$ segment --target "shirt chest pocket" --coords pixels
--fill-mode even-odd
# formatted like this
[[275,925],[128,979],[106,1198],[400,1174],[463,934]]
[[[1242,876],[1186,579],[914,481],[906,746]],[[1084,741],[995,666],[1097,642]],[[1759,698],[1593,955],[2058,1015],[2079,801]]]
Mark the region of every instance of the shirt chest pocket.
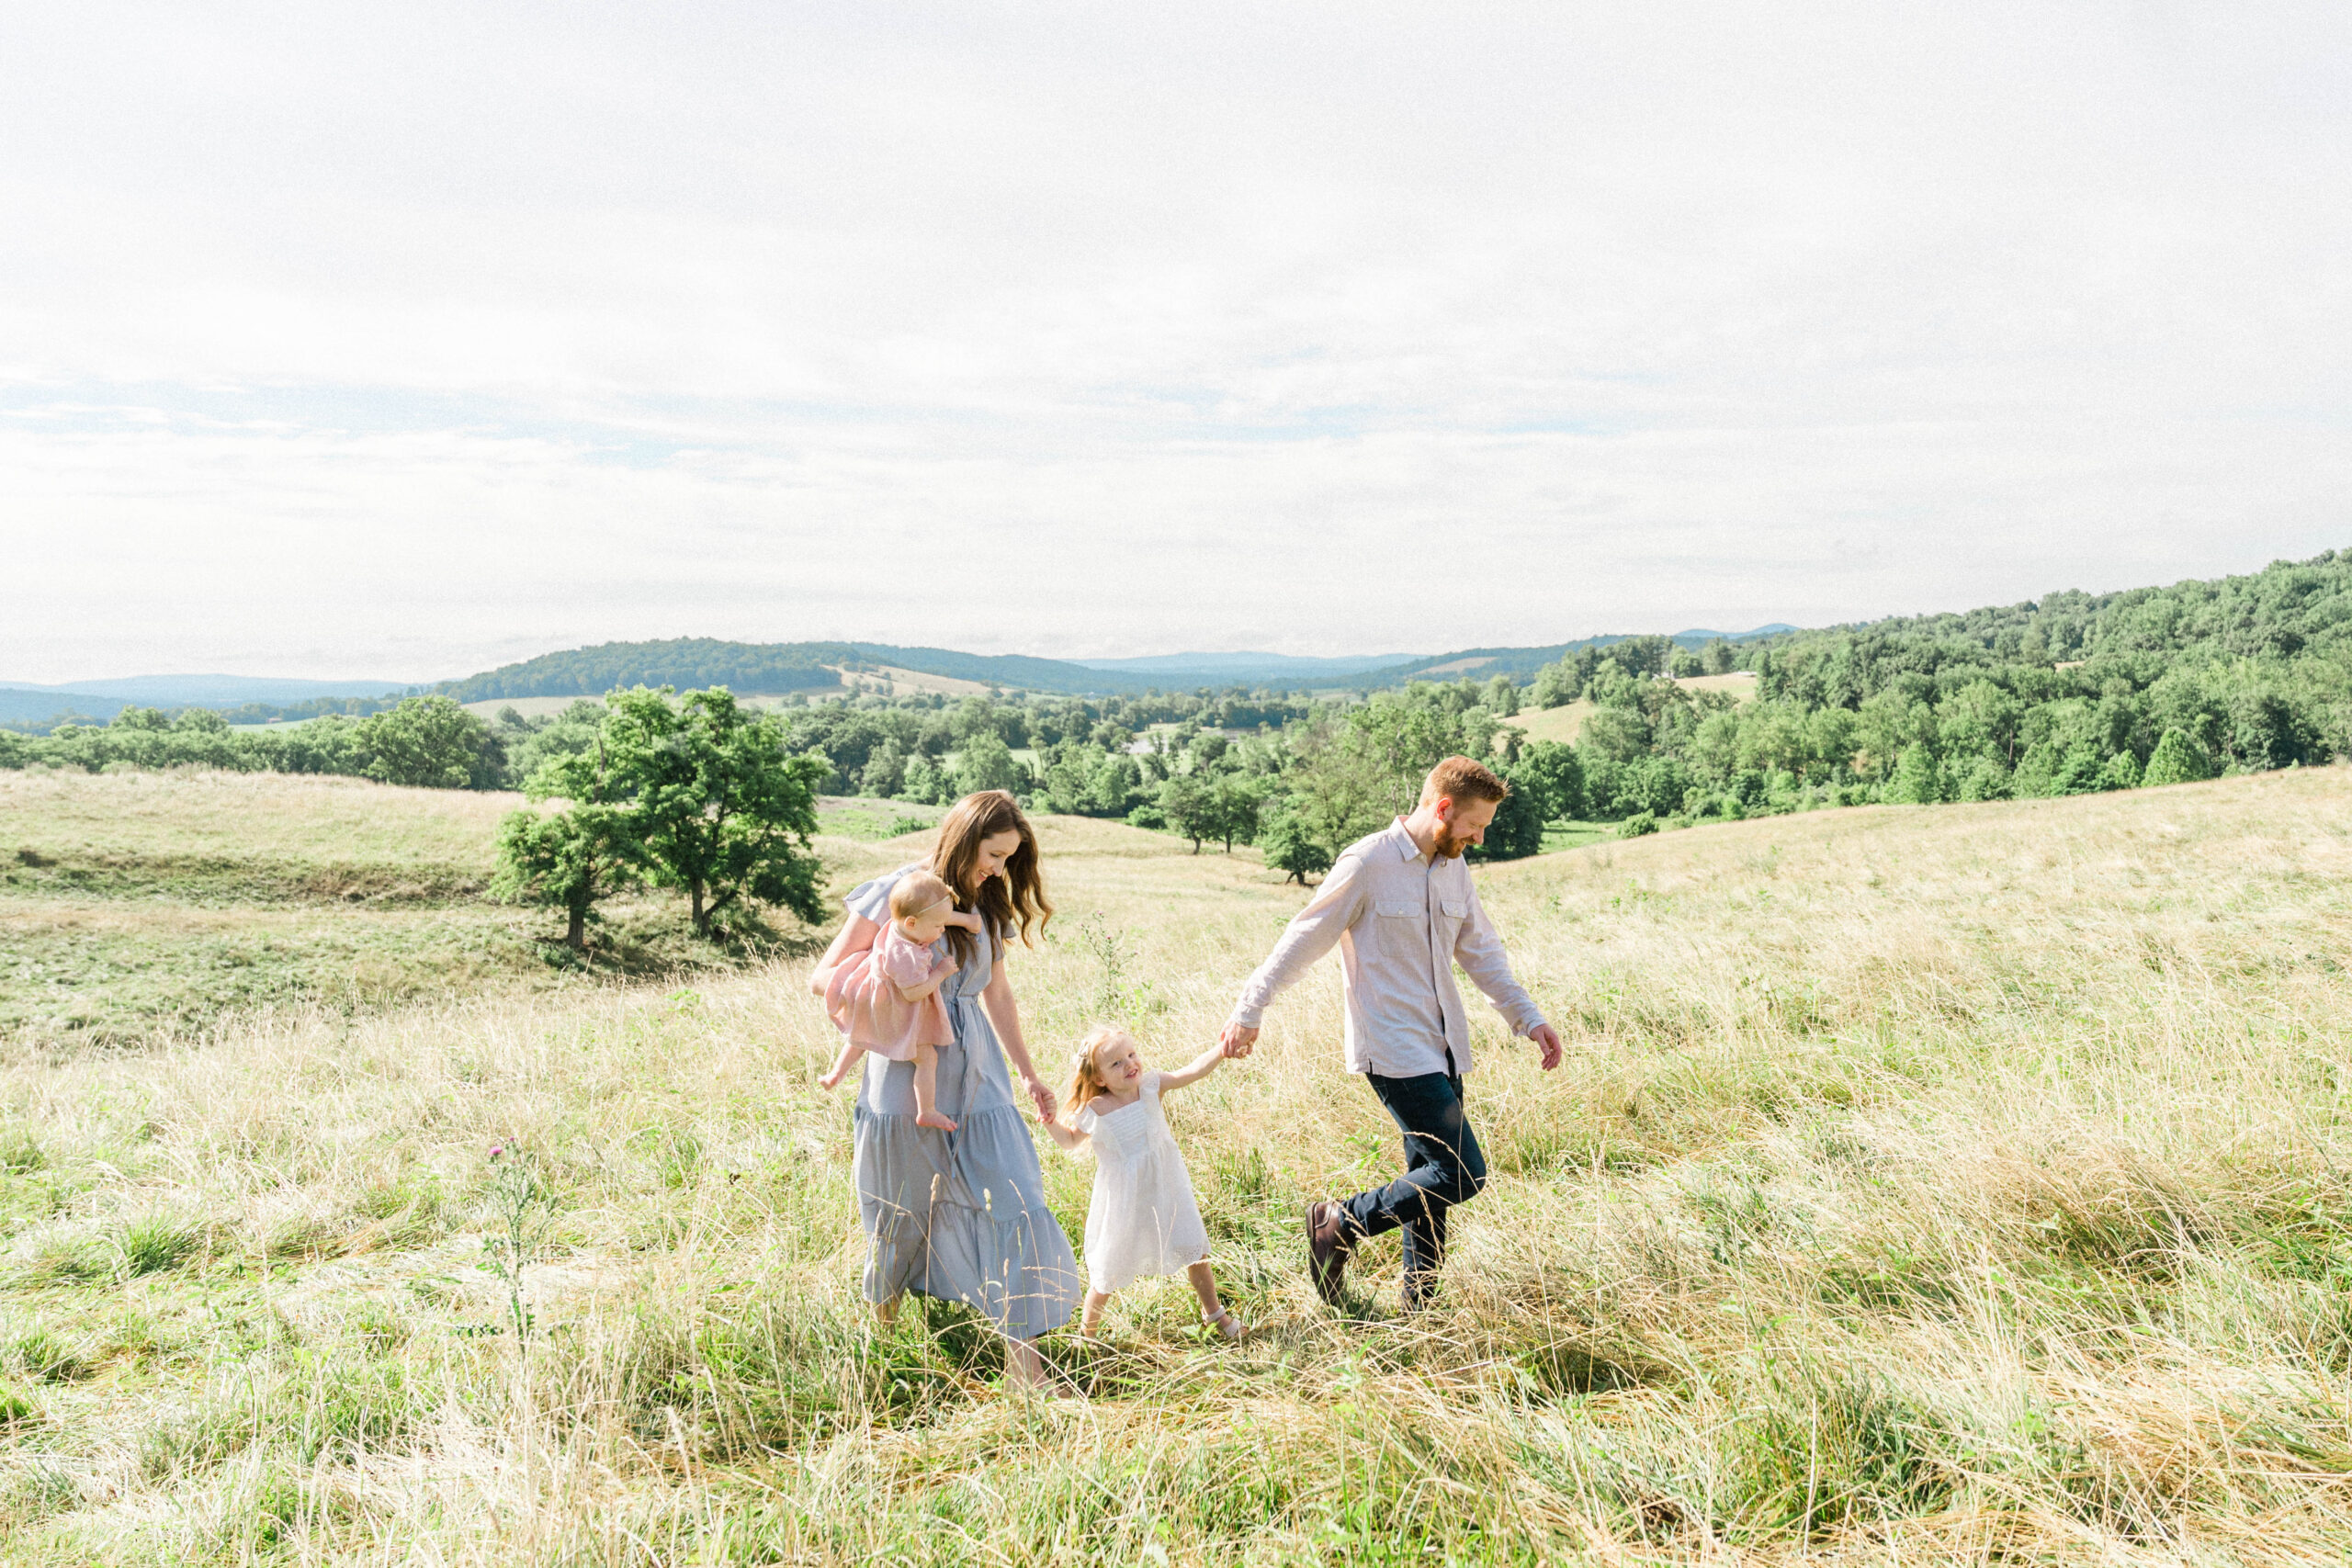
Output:
[[1426,953],[1428,945],[1427,911],[1421,904],[1413,901],[1391,899],[1375,902],[1374,908],[1375,919],[1374,931],[1379,950],[1392,955]]
[[1467,900],[1442,897],[1435,902],[1431,921],[1442,948],[1450,953],[1468,912]]

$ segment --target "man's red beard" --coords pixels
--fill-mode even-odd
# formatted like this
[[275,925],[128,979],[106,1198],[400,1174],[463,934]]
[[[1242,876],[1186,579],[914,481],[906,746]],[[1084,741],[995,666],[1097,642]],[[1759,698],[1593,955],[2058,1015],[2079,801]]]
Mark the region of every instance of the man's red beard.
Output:
[[1455,837],[1450,827],[1442,825],[1435,832],[1433,843],[1437,858],[1458,858],[1469,845],[1470,840]]

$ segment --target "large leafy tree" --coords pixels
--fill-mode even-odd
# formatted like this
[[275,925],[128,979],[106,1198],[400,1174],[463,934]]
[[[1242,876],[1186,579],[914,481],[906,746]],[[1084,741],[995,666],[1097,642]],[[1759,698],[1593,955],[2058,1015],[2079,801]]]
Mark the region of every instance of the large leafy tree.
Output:
[[1216,836],[1219,830],[1218,805],[1213,786],[1199,777],[1189,773],[1178,773],[1166,780],[1159,789],[1157,803],[1167,827],[1192,841],[1193,854],[1198,854],[1203,840]]
[[1314,838],[1313,832],[1294,802],[1284,798],[1269,811],[1261,826],[1259,842],[1267,865],[1285,873],[1287,880],[1305,885],[1308,875],[1318,875],[1329,870],[1334,859],[1330,851]]
[[1481,860],[1506,860],[1528,857],[1540,852],[1546,820],[1542,786],[1521,775],[1523,763],[1506,771],[1506,777],[1512,789],[1498,804],[1479,847],[1471,852],[1472,858]]
[[391,709],[359,719],[349,731],[348,750],[357,773],[387,784],[441,788],[502,788],[503,748],[481,719],[447,696],[435,695],[405,699]]
[[1257,838],[1265,795],[1256,781],[1239,773],[1228,772],[1217,775],[1206,785],[1216,833],[1223,840],[1226,852],[1229,854],[1235,841],[1250,843]]
[[1023,783],[1019,764],[1001,735],[993,728],[981,728],[971,732],[961,743],[953,774],[954,787],[958,795],[987,790],[1013,790]]
[[566,946],[583,951],[595,902],[644,878],[647,869],[646,849],[637,833],[633,813],[616,798],[601,740],[590,753],[549,758],[533,773],[525,792],[535,806],[555,798],[566,803],[561,810],[517,809],[500,822],[492,891],[512,900],[563,908],[567,918]]
[[1538,740],[1528,743],[1509,773],[1515,791],[1527,792],[1546,820],[1580,818],[1585,812],[1585,780],[1582,761],[1572,747],[1554,741]]
[[1326,844],[1343,845],[1384,827],[1395,815],[1410,809],[1427,771],[1447,755],[1489,756],[1498,722],[1476,702],[1477,689],[1464,684],[1446,687],[1419,683],[1400,693],[1378,692],[1335,724],[1306,739],[1304,762],[1292,778],[1314,836]]
[[725,689],[688,692],[673,705],[669,692],[640,688],[610,695],[604,739],[611,789],[630,804],[629,821],[653,882],[687,891],[695,932],[709,936],[715,918],[755,904],[780,905],[806,920],[819,919],[818,861],[808,845],[815,828],[815,791],[830,771],[823,760],[786,753],[782,730],[771,720],[747,714]]

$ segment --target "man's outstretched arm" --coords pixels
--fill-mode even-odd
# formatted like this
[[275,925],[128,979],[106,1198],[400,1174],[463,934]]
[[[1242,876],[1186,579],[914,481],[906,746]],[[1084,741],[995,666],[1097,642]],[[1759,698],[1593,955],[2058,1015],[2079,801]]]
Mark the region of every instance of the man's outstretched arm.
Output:
[[1234,1011],[1220,1035],[1220,1045],[1227,1057],[1247,1056],[1254,1045],[1266,1007],[1318,959],[1328,953],[1362,911],[1361,859],[1343,854],[1303,908],[1292,919],[1269,956],[1245,983]]
[[1558,1066],[1563,1050],[1556,1032],[1544,1021],[1538,1006],[1513,976],[1507,953],[1473,886],[1469,899],[1469,912],[1456,936],[1454,956],[1459,965],[1510,1023],[1514,1033],[1528,1036],[1542,1051],[1542,1066],[1547,1070]]

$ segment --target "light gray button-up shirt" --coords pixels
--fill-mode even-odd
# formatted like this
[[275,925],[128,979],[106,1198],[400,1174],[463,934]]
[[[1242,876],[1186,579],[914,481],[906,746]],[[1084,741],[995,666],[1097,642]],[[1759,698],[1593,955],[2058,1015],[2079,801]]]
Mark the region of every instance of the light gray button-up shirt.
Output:
[[1544,1021],[1533,1000],[1513,977],[1498,936],[1481,907],[1464,859],[1425,857],[1399,820],[1344,850],[1306,906],[1293,919],[1271,954],[1245,984],[1232,1022],[1256,1028],[1272,1000],[1335,944],[1341,948],[1346,1010],[1345,1055],[1349,1071],[1408,1077],[1449,1069],[1466,1074],[1471,1067],[1467,1023],[1452,972],[1456,962],[1521,1036]]

